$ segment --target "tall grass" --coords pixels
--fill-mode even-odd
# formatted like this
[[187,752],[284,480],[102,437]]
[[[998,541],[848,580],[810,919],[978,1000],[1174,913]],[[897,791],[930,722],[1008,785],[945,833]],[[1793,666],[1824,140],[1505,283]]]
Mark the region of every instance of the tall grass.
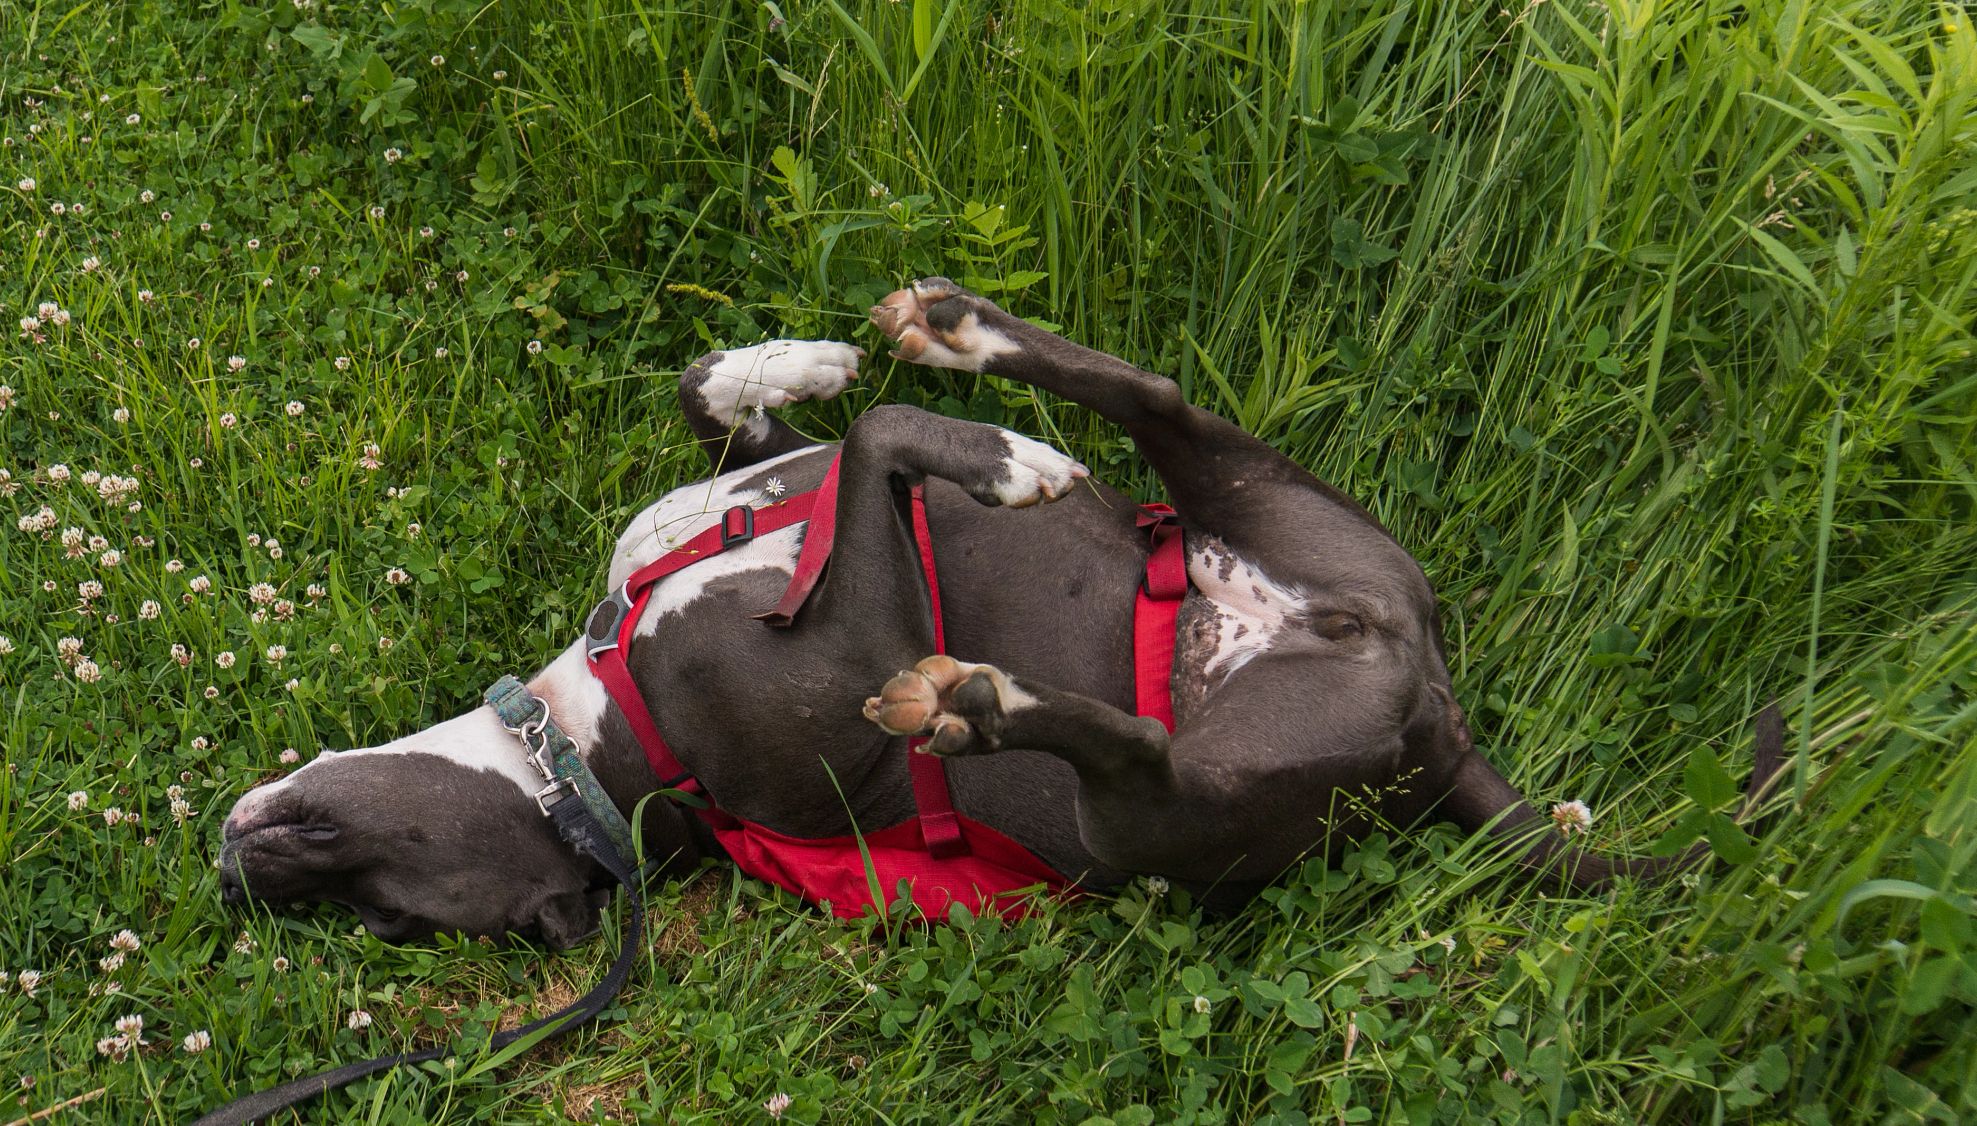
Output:
[[[1977,712],[1973,707],[1977,412],[1977,38],[1961,8],[1923,3],[1339,3],[798,2],[756,7],[411,0],[392,9],[14,4],[1,13],[0,298],[7,324],[54,300],[74,323],[0,345],[0,462],[16,484],[0,539],[0,744],[0,969],[43,973],[36,995],[0,990],[0,1061],[26,1113],[77,1097],[72,1119],[172,1121],[246,1086],[446,1033],[470,1038],[453,1066],[375,1081],[308,1112],[311,1120],[743,1118],[780,1090],[800,1121],[1954,1121],[1976,1115]],[[862,310],[908,276],[957,276],[1018,312],[1162,372],[1365,502],[1423,562],[1441,593],[1458,691],[1486,753],[1537,801],[1587,800],[1600,847],[1638,853],[1709,835],[1723,859],[1685,882],[1578,897],[1515,879],[1499,852],[1444,828],[1396,831],[1220,920],[1144,888],[1012,925],[829,924],[723,870],[655,894],[662,938],[616,1019],[563,1045],[490,1067],[471,1036],[584,987],[602,962],[461,944],[387,949],[335,913],[239,916],[220,909],[210,868],[221,810],[288,747],[372,743],[463,708],[483,683],[566,645],[623,518],[701,466],[666,392],[673,371],[705,347],[783,334],[870,340]],[[1048,436],[1128,487],[1153,487],[1121,436],[1073,407],[995,380],[881,365],[845,400],[796,413],[821,438],[876,401],[906,400]],[[1749,716],[1772,698],[1790,715],[1790,783],[1754,840],[1712,816],[1749,758]],[[42,504],[124,553],[114,569],[13,525]],[[137,513],[49,480],[53,464],[140,476]],[[135,1011],[151,1045],[119,1060],[95,1047]],[[102,677],[87,684],[54,658],[60,636],[80,636]],[[246,588],[265,579],[300,608],[255,621]],[[97,964],[125,926],[144,947],[114,973]],[[108,590],[87,616],[71,592],[93,576]],[[138,829],[101,824],[111,803],[143,817]],[[164,787],[191,793],[181,827]],[[220,591],[181,602],[199,572]]]

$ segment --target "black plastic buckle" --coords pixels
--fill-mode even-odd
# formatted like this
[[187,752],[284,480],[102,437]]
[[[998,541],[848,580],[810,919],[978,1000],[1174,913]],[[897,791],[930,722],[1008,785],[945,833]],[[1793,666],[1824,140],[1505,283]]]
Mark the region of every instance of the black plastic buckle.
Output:
[[617,648],[623,624],[632,609],[632,602],[626,590],[622,585],[595,606],[586,627],[585,641],[587,658],[595,658],[598,654]]
[[[729,509],[723,514],[721,526],[722,531],[721,546],[723,550],[752,541],[755,535],[754,508],[741,505]],[[741,513],[740,530],[732,530],[735,514]]]

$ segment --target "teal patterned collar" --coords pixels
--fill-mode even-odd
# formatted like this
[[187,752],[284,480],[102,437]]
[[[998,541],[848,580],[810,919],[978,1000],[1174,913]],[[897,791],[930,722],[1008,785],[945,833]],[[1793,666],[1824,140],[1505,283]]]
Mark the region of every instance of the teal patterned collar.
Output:
[[519,679],[511,675],[500,678],[483,696],[504,728],[521,739],[528,760],[546,784],[534,795],[542,814],[553,817],[556,805],[576,797],[602,827],[629,869],[637,858],[630,826],[581,756],[581,747],[558,726],[544,701],[530,692]]

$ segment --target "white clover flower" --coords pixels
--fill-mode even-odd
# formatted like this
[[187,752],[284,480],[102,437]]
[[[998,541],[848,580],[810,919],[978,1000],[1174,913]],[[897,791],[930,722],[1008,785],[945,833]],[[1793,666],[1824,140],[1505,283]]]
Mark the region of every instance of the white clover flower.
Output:
[[170,800],[170,814],[176,823],[182,825],[195,813],[190,804],[184,798],[175,798]]
[[342,371],[346,370],[350,367],[352,360],[347,356],[340,355],[334,358],[333,365],[337,371]]
[[118,1018],[115,1022],[115,1028],[120,1035],[131,1038],[141,1043],[141,1037],[144,1027],[144,1021],[141,1015],[131,1014]]
[[66,484],[72,477],[71,469],[65,464],[57,463],[48,467],[47,473],[51,483],[58,485]]
[[151,304],[155,299],[155,295],[151,289],[139,289],[137,297],[141,304]]
[[23,335],[37,333],[43,325],[39,318],[31,316],[24,316],[17,322]]
[[1581,801],[1559,802],[1552,807],[1551,817],[1561,834],[1568,836],[1589,833],[1593,820],[1593,816],[1588,806]]
[[174,643],[171,648],[171,658],[181,667],[188,667],[192,661],[192,654],[188,647],[181,643]]
[[232,429],[236,427],[238,420],[236,415],[231,412],[226,412],[221,415],[219,419],[219,425],[224,429]]
[[526,349],[530,355],[539,354],[543,351],[543,342],[539,339],[532,339],[526,344]]
[[251,601],[257,604],[266,605],[275,602],[279,594],[273,585],[262,581],[251,586],[248,593]]
[[350,1012],[346,1020],[347,1027],[353,1031],[359,1031],[369,1027],[372,1023],[373,1017],[364,1009],[355,1009]]
[[141,122],[141,115],[134,112],[127,115],[125,119],[126,124],[134,126]]
[[57,308],[49,318],[52,323],[58,327],[65,327],[71,323],[72,319],[71,313],[67,309]]
[[442,67],[445,63],[445,59],[443,55],[434,54],[429,60],[431,65],[435,67]]
[[114,549],[103,552],[99,559],[99,565],[106,567],[115,567],[120,565],[122,561],[121,553]]
[[141,948],[141,942],[137,935],[131,929],[122,929],[110,939],[109,944],[113,950],[121,951],[127,953],[135,953]]
[[184,565],[181,560],[175,558],[167,561],[165,568],[166,572],[175,574],[183,571]]
[[305,593],[307,597],[312,600],[316,600],[326,596],[326,588],[320,584],[312,583],[307,586]]
[[230,355],[227,360],[227,366],[230,372],[238,372],[244,369],[247,365],[247,361],[244,356],[236,355]]
[[81,265],[82,269],[86,272],[92,272],[99,268],[100,264],[100,259],[93,255],[83,258]]
[[368,214],[370,218],[374,220],[383,220],[386,211],[382,205],[374,205],[369,208]]
[[428,239],[434,237],[434,228],[428,225],[420,226],[418,233],[420,237]]
[[392,164],[396,163],[402,158],[403,154],[401,150],[396,147],[388,147],[383,152],[383,157],[387,164]]
[[99,666],[92,660],[86,657],[78,661],[74,669],[74,674],[79,683],[92,684],[98,682],[102,676]]
[[436,359],[444,359],[448,357],[449,353],[449,349],[443,346],[435,347],[434,355]]
[[115,952],[99,960],[99,970],[106,975],[113,974],[123,967],[127,956],[121,952]]
[[88,792],[81,790],[69,792],[66,799],[68,809],[73,812],[79,812],[87,808],[89,797]]
[[293,764],[299,761],[300,757],[298,752],[292,747],[283,750],[278,757],[279,761],[284,764]]
[[201,1029],[187,1035],[182,1042],[182,1050],[189,1054],[197,1054],[205,1051],[211,1046],[212,1040],[209,1030]]
[[[90,551],[101,551],[107,549],[109,545],[107,538],[100,535],[93,535],[88,537],[87,545]],[[92,474],[85,474],[84,479],[86,483]]]
[[31,177],[24,177],[17,182],[17,188],[23,192],[31,192],[37,189],[37,181]]
[[284,645],[274,644],[267,647],[265,654],[266,659],[271,663],[279,663],[286,659],[288,653]]
[[[207,737],[202,735],[194,738],[191,743],[192,748],[199,751],[203,751],[209,749],[211,745],[211,741]],[[232,654],[229,653],[221,655],[229,660],[225,663],[231,665]]]
[[155,201],[155,193],[148,189],[140,191],[139,199],[142,204],[149,204]]
[[141,604],[138,615],[141,620],[155,620],[160,616],[161,610],[160,604],[154,600],[147,599]]
[[37,307],[36,316],[43,320],[51,319],[61,306],[54,302],[40,302]]
[[259,249],[261,244],[259,239],[256,237],[247,239],[246,247],[251,251]]
[[400,567],[392,567],[385,574],[386,581],[392,585],[403,585],[411,581],[411,576]]
[[59,217],[65,214],[67,210],[66,205],[60,201],[55,201],[50,206],[50,210],[52,214]]
[[422,533],[422,525],[417,522],[409,522],[406,527],[407,538],[418,539]]
[[250,954],[257,944],[251,935],[247,931],[242,931],[233,946],[234,952],[242,954]]
[[1167,894],[1170,889],[1170,882],[1164,877],[1156,875],[1145,877],[1144,882],[1146,889],[1150,895],[1159,896]]
[[231,651],[222,651],[215,658],[216,665],[223,669],[230,669],[236,664],[236,655]]
[[125,812],[120,807],[109,807],[102,811],[101,815],[106,825],[110,827],[115,827],[127,819]]
[[286,413],[291,417],[298,417],[302,415],[306,409],[304,404],[299,401],[291,400],[286,404],[285,409]]
[[187,340],[185,346],[190,350],[197,350],[201,348],[203,343],[201,338],[195,336]]
[[208,593],[211,589],[212,585],[210,578],[202,574],[188,581],[188,586],[193,593],[200,594]]
[[102,597],[104,589],[100,581],[91,579],[78,584],[78,596],[86,602]]
[[119,407],[114,410],[112,415],[113,421],[119,424],[127,424],[131,417],[131,413],[128,408]]
[[762,1104],[771,1119],[780,1120],[794,1100],[791,1095],[782,1092],[778,1092]]
[[15,978],[16,984],[24,995],[30,998],[35,997],[38,988],[43,979],[43,975],[38,971],[30,969],[21,971]]
[[1200,995],[1196,995],[1193,999],[1192,1004],[1193,1010],[1198,1014],[1209,1014],[1213,1006],[1207,997]]

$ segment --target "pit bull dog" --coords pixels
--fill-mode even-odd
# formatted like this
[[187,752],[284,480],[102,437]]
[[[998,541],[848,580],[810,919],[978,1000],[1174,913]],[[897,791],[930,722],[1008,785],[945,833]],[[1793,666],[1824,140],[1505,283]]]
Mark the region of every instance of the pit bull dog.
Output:
[[[831,565],[788,629],[754,620],[786,594],[817,518],[744,539],[654,584],[622,653],[645,711],[700,789],[726,815],[786,840],[836,838],[911,821],[917,809],[909,737],[944,764],[952,810],[1083,889],[1112,889],[1135,875],[1159,875],[1221,903],[1241,902],[1293,864],[1375,830],[1436,818],[1518,839],[1524,862],[1587,888],[1618,875],[1648,876],[1700,856],[1608,860],[1571,847],[1475,749],[1450,685],[1434,592],[1418,563],[1358,504],[1235,424],[1186,402],[1176,383],[1038,328],[938,277],[891,294],[870,316],[905,361],[1017,380],[1087,407],[1124,430],[1162,480],[1178,514],[1186,579],[1164,674],[1172,725],[1136,712],[1134,601],[1153,549],[1141,510],[1060,452],[1003,429],[890,404],[861,414],[837,447],[813,442],[767,411],[793,402],[832,398],[856,378],[863,350],[837,342],[780,341],[703,356],[679,380],[680,406],[718,475],[668,494],[631,521],[610,560],[609,586],[741,513],[835,480]],[[403,941],[445,931],[570,945],[594,931],[608,880],[550,829],[532,796],[541,787],[516,735],[487,706],[380,747],[323,754],[293,774],[244,794],[226,820],[220,867],[225,898],[346,903],[382,939]],[[593,672],[582,640],[527,681],[623,813],[664,785],[632,718]],[[676,873],[732,850],[692,809],[658,799],[643,807],[644,853]],[[1775,737],[1761,737],[1752,794],[1776,771]],[[944,644],[937,653],[928,566],[935,571]]]

